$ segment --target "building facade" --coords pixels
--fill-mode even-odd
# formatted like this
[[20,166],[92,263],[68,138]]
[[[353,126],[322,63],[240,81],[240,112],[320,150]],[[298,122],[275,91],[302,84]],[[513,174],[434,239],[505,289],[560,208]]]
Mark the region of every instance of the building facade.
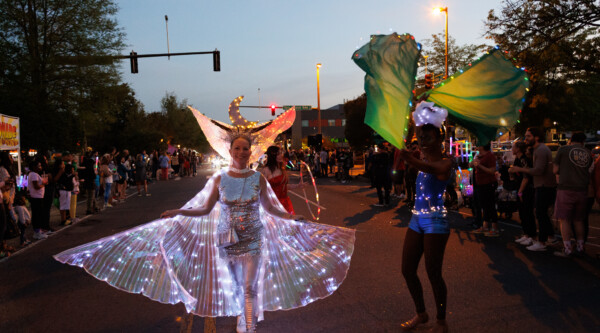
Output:
[[[329,108],[321,110],[321,130],[324,140],[328,139],[333,141],[334,145],[339,146],[347,146],[345,139],[345,133],[346,119],[343,104],[339,104]],[[319,129],[318,110],[314,109],[310,110],[296,111],[296,118],[291,129],[291,149],[302,149],[302,141],[311,135],[315,135],[319,133]]]

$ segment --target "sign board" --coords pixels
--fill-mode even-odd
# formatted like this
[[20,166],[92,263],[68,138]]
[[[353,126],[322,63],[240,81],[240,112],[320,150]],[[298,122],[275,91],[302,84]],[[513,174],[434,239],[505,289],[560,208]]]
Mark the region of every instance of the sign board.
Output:
[[20,126],[18,117],[13,117],[0,114],[0,150],[18,150],[20,146]]
[[[299,111],[312,110],[312,106],[310,105],[296,105],[294,106],[296,111]],[[293,106],[291,105],[285,105],[282,107],[284,111],[285,111],[291,108]]]

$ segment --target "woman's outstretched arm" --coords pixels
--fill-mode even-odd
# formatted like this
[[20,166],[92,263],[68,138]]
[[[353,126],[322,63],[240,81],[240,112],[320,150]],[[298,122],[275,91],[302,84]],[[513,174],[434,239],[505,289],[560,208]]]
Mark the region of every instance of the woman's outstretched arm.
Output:
[[207,199],[201,207],[192,209],[180,209],[168,210],[162,213],[160,217],[165,218],[172,217],[177,215],[190,216],[202,216],[207,215],[211,212],[219,198],[219,193],[218,189],[220,182],[220,176],[216,176],[214,180],[211,191]]

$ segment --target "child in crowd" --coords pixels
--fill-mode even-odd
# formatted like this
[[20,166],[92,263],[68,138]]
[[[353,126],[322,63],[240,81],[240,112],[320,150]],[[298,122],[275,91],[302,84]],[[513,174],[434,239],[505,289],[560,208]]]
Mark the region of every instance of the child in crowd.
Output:
[[18,226],[20,230],[20,240],[21,246],[26,246],[32,242],[26,238],[25,233],[26,228],[31,224],[31,215],[29,211],[26,206],[26,200],[25,196],[21,195],[17,195],[14,200],[14,204],[13,208],[11,212],[12,217],[17,221]]

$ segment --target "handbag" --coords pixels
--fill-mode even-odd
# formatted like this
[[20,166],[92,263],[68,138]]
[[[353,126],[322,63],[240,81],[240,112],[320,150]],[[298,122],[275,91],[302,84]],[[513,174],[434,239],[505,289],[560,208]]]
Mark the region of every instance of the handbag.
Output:
[[[230,246],[235,244],[239,242],[239,237],[236,232],[234,226],[231,221],[227,221],[228,225],[224,228],[216,228],[222,230],[217,232],[217,247],[221,248]],[[244,192],[246,181],[247,176],[244,181],[241,194],[239,200],[242,198]]]

